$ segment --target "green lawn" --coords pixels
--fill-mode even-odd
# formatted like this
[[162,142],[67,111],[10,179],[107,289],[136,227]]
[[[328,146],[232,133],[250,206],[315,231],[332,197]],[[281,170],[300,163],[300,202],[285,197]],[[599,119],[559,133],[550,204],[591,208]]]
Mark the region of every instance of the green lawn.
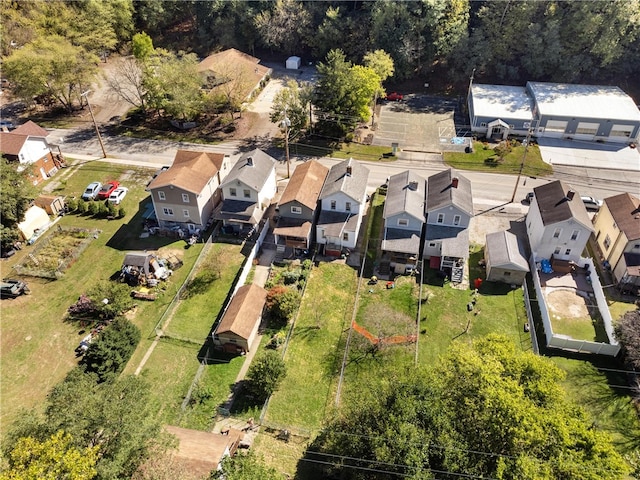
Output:
[[552,166],[546,163],[542,160],[538,146],[534,144],[529,146],[526,153],[526,158],[524,155],[525,148],[519,143],[510,153],[506,155],[502,161],[495,161],[499,158],[493,150],[496,144],[491,144],[474,140],[474,151],[470,153],[446,152],[443,153],[445,163],[452,167],[463,170],[485,171],[494,173],[517,174],[524,159],[524,166],[522,174],[528,176],[544,176],[552,174]]
[[[309,139],[304,139],[299,142],[290,142],[290,155],[324,156],[336,158],[345,159],[352,157],[358,160],[390,162],[396,160],[391,147],[369,145],[353,142],[330,142],[323,138],[313,138]],[[284,149],[284,141],[281,139],[274,141],[275,146]]]

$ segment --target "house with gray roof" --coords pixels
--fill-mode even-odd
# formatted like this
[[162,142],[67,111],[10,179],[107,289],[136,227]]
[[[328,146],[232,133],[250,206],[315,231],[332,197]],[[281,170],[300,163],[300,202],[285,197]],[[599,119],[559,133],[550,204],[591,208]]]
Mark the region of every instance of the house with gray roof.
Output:
[[529,270],[529,268],[524,249],[517,236],[509,231],[490,232],[486,236],[485,250],[486,280],[491,281],[505,283],[512,285],[522,285]]
[[350,249],[355,248],[366,205],[367,196],[366,191],[369,173],[368,169],[354,159],[350,158],[333,166],[329,172],[320,195],[320,213],[316,228],[316,240],[326,255],[340,255],[343,249]]
[[592,224],[580,195],[577,191],[561,181],[557,180],[541,186],[534,188],[534,196],[526,218],[527,233],[534,258],[537,261],[544,259],[557,259],[563,261],[578,262],[590,236],[594,231]]
[[640,111],[632,98],[618,87],[603,85],[585,85],[541,82],[527,82],[526,87],[472,84],[468,100],[471,130],[484,135],[489,138],[505,139],[509,134],[526,135],[530,131],[532,136],[540,138],[554,138],[617,143],[630,143],[637,142],[640,135]]
[[407,267],[415,266],[420,253],[420,246],[423,227],[426,219],[425,207],[427,180],[411,170],[407,170],[392,176],[389,179],[383,214],[384,222],[384,232],[381,247],[383,254],[389,255],[390,265],[395,271],[404,272]]
[[427,215],[423,253],[425,259],[429,259],[429,267],[447,272],[452,281],[458,283],[462,281],[464,270],[469,254],[469,234],[468,229],[473,212],[473,202],[470,180],[451,169],[430,176],[427,181],[426,210]]
[[259,223],[270,204],[276,193],[276,175],[275,170],[276,160],[261,150],[256,149],[242,155],[233,167],[220,186],[223,201],[215,210],[214,217],[218,220],[222,220],[224,226],[240,231],[244,229],[251,229]]

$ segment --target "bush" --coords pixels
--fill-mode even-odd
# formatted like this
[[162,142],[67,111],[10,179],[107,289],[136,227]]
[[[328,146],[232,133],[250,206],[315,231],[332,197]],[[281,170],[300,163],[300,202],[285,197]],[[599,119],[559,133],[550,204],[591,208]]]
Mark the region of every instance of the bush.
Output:
[[89,202],[87,208],[87,210],[90,215],[97,215],[100,209],[100,205],[103,205],[96,202]]
[[122,207],[121,206],[118,210],[118,217],[120,218],[124,218],[126,216],[126,212],[124,208]]
[[86,203],[85,201],[81,199],[77,201],[76,209],[77,213],[82,214],[86,213],[88,209],[87,201]]
[[70,199],[65,199],[66,206],[69,212],[73,212],[77,210],[79,201],[74,198],[68,198]]
[[297,309],[300,303],[301,296],[297,289],[288,288],[281,285],[277,285],[268,291],[267,296],[266,305],[270,315],[270,319],[274,322],[274,326],[286,325]]
[[249,394],[259,401],[265,401],[278,387],[286,375],[286,366],[283,359],[276,351],[270,350],[253,362],[248,370],[246,387]]
[[285,285],[291,285],[295,283],[299,280],[301,274],[300,270],[295,269],[297,270],[291,270],[283,272],[281,276],[282,280]]
[[281,331],[273,335],[266,346],[267,349],[277,350],[284,344],[286,336],[285,333]]

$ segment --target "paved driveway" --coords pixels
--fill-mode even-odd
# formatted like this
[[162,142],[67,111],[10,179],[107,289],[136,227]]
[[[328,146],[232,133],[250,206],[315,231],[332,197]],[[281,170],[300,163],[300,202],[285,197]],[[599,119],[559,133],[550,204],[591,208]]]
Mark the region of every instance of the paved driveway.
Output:
[[405,96],[404,100],[399,102],[387,102],[381,106],[373,141],[373,145],[389,146],[393,143],[398,143],[400,148],[404,150],[413,150],[425,152],[442,152],[442,144],[449,144],[455,133],[454,114],[456,103],[448,99],[423,95],[412,94]]
[[553,165],[562,165],[574,167],[586,167],[600,169],[627,170],[640,173],[640,152],[638,148],[631,148],[624,144],[607,143],[603,144],[576,140],[565,140],[549,138],[537,138],[542,157],[544,161]]

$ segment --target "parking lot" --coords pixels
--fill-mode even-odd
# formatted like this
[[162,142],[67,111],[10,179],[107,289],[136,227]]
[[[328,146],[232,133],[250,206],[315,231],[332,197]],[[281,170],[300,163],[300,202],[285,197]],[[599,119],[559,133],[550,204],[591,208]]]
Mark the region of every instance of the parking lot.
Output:
[[457,101],[439,97],[435,97],[424,95],[413,94],[405,95],[402,101],[387,101],[381,105],[373,140],[373,145],[388,146],[395,142],[402,150],[412,150],[438,153],[442,151],[442,144],[449,144],[451,140],[456,134],[454,116]]

